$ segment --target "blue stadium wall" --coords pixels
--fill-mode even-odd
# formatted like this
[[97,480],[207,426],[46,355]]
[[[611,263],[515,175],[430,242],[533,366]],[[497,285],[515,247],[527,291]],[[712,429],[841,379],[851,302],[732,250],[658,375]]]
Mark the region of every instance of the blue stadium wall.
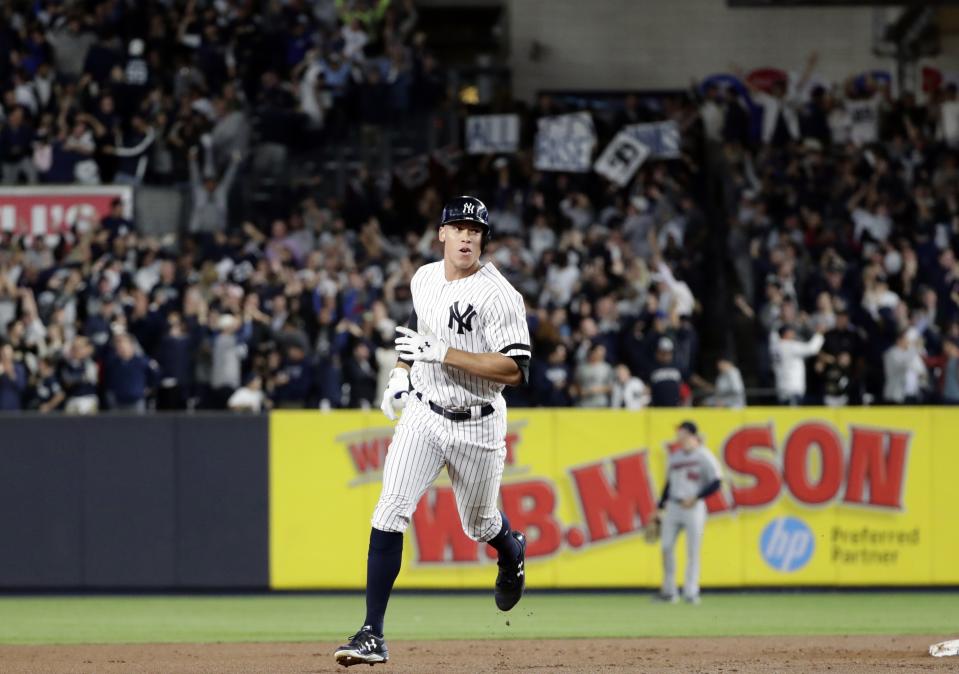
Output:
[[[959,511],[954,482],[959,466],[954,440],[959,430],[959,414],[954,407],[901,407],[897,408],[782,408],[642,410],[520,409],[510,411],[501,505],[515,526],[531,533],[527,556],[531,588],[656,587],[661,577],[659,549],[644,542],[641,529],[653,514],[676,425],[688,415],[695,419],[726,474],[725,486],[706,501],[711,514],[704,545],[703,587],[959,586],[959,542],[954,534]],[[392,427],[377,411],[316,412],[302,409],[259,416],[205,415],[0,416],[0,591],[133,591],[361,589],[365,579],[366,539]],[[398,588],[488,589],[495,562],[487,546],[470,541],[462,532],[449,482],[442,476],[418,504],[407,540]]]
[[264,588],[268,587],[268,417],[178,416],[91,416],[87,417],[3,416],[0,426],[0,588],[11,590],[44,589],[114,590]]

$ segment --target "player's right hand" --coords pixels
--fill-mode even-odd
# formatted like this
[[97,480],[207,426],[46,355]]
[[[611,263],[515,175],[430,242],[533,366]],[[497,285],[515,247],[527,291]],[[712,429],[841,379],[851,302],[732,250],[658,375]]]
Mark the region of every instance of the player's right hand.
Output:
[[393,422],[397,417],[397,412],[404,408],[408,400],[410,384],[409,381],[409,371],[405,368],[397,367],[392,370],[388,384],[384,392],[381,404],[381,411]]

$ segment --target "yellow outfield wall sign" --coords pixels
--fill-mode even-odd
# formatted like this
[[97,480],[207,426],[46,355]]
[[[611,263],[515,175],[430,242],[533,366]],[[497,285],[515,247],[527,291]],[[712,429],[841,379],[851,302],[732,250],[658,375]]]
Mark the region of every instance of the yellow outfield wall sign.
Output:
[[[660,550],[642,540],[642,529],[655,511],[677,423],[693,418],[724,469],[724,487],[706,501],[710,512],[703,545],[702,582],[705,587],[800,585],[959,585],[959,486],[955,485],[959,469],[959,412],[948,408],[797,409],[751,408],[743,410],[510,410],[506,465],[501,492],[502,506],[515,528],[528,532],[527,575],[530,588],[655,587],[661,582]],[[363,588],[370,521],[393,428],[377,412],[274,412],[270,418],[270,572],[272,588]],[[402,570],[396,586],[426,588],[491,588],[495,572],[494,550],[470,540],[460,526],[452,489],[444,472],[418,505],[405,539]],[[680,574],[685,563],[682,536],[679,543]]]

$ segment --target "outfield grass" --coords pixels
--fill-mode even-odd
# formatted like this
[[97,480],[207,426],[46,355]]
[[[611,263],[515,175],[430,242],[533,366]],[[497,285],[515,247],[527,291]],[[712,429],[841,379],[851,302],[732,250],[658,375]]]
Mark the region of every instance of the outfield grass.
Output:
[[[959,594],[943,592],[846,594],[835,593],[706,595],[699,606],[651,604],[648,594],[529,594],[509,615],[497,612],[489,595],[396,595],[391,601],[386,630],[390,639],[532,638],[854,634],[950,634],[959,630]],[[0,644],[296,641],[338,641],[355,630],[364,616],[362,595],[267,595],[239,596],[0,597]]]

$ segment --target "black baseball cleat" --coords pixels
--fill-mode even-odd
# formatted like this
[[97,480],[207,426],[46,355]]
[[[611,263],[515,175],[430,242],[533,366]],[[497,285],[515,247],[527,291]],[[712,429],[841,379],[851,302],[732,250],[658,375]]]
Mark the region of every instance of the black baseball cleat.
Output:
[[349,643],[338,647],[334,654],[336,662],[345,667],[361,664],[367,664],[371,666],[378,663],[384,663],[388,661],[388,649],[383,637],[379,637],[374,634],[369,626],[363,626],[360,631],[349,638]]
[[674,594],[667,594],[660,592],[652,596],[651,600],[655,603],[676,604],[679,600],[678,596]]
[[520,546],[520,552],[517,562],[500,565],[494,588],[494,597],[497,608],[502,611],[509,611],[518,603],[523,594],[525,586],[525,559],[526,537],[522,532],[512,531],[511,535],[516,539]]

